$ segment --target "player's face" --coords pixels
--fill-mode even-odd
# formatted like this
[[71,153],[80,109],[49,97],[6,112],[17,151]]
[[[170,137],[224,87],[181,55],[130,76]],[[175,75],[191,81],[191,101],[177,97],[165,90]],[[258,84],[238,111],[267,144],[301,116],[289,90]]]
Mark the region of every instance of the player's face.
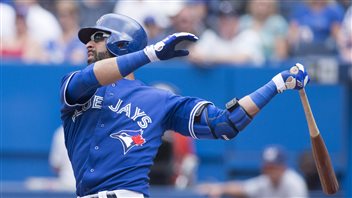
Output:
[[285,170],[285,166],[284,165],[268,164],[267,164],[262,167],[262,172],[269,177],[273,184],[278,185],[280,181],[283,174]]
[[103,32],[96,32],[91,36],[91,40],[86,44],[86,47],[88,52],[87,56],[88,56],[87,60],[88,64],[91,64],[100,60],[101,60],[112,57],[108,51],[106,47],[106,40],[109,35]]

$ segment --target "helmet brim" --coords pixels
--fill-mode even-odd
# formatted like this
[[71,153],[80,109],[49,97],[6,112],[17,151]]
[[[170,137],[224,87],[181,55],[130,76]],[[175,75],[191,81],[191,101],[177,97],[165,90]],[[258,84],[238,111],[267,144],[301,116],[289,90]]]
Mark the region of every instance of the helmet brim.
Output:
[[81,28],[78,33],[78,37],[81,42],[85,44],[87,44],[91,39],[90,37],[96,32],[101,31],[111,34],[111,33],[112,32],[107,29],[103,27],[99,26],[94,26],[96,27],[89,27]]

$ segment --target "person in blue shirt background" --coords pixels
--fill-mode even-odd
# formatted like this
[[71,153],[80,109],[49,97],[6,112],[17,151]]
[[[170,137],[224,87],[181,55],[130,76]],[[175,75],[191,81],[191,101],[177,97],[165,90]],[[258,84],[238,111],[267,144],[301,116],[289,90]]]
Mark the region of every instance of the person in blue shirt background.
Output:
[[310,53],[311,54],[319,54],[323,53],[332,54],[336,53],[336,43],[338,40],[338,36],[343,18],[344,14],[344,9],[340,4],[332,2],[328,0],[306,0],[301,3],[297,3],[293,8],[291,16],[289,20],[290,26],[288,32],[288,40],[293,54],[297,53],[302,54]]

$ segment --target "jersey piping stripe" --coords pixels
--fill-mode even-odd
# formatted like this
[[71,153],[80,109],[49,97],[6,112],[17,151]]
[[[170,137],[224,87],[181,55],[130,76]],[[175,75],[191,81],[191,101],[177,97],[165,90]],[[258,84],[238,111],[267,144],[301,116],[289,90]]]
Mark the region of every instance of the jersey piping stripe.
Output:
[[193,129],[194,120],[195,114],[202,105],[207,104],[212,104],[212,103],[205,101],[201,101],[203,102],[200,102],[197,104],[196,105],[192,110],[190,115],[189,124],[188,123],[190,135],[195,139],[199,139],[195,134],[194,130]]
[[85,105],[86,103],[89,102],[90,99],[94,96],[97,91],[97,89],[95,92],[89,100],[87,100],[87,102],[86,102],[82,104],[74,104],[72,105],[67,102],[66,97],[66,92],[68,85],[68,84],[73,76],[75,74],[79,72],[77,71],[75,72],[73,72],[69,77],[66,82],[63,95],[65,104],[70,107],[81,106]]

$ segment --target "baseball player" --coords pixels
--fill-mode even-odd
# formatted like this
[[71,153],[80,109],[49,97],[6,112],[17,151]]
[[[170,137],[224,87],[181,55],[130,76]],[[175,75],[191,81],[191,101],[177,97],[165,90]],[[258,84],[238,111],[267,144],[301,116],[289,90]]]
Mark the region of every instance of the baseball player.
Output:
[[95,26],[81,29],[78,34],[79,39],[85,44],[88,52],[88,66],[82,70],[70,73],[63,78],[61,88],[61,100],[62,104],[61,113],[65,134],[65,142],[76,180],[76,192],[78,197],[149,197],[148,173],[161,142],[161,137],[164,131],[170,129],[195,139],[219,139],[228,140],[233,138],[250,123],[255,114],[259,112],[273,97],[287,89],[301,89],[308,83],[309,78],[303,66],[298,64],[289,71],[284,71],[278,74],[264,86],[239,100],[234,99],[227,103],[225,110],[218,108],[208,101],[194,97],[183,97],[167,91],[147,86],[137,80],[131,80],[124,78],[140,67],[151,62],[170,59],[176,57],[187,56],[189,52],[183,49],[175,51],[175,46],[182,41],[194,41],[198,39],[195,35],[183,32],[173,34],[154,45],[147,46],[147,36],[143,28],[134,20],[126,16],[115,14],[106,14],[99,19]]
[[202,194],[212,198],[218,198],[226,195],[232,197],[239,197],[256,198],[260,197],[267,198],[308,198],[308,189],[303,177],[294,170],[288,167],[287,160],[287,155],[284,148],[278,145],[272,145],[265,148],[262,154],[261,174],[255,177],[240,181],[232,181],[220,183],[205,183],[197,186],[197,190]]

